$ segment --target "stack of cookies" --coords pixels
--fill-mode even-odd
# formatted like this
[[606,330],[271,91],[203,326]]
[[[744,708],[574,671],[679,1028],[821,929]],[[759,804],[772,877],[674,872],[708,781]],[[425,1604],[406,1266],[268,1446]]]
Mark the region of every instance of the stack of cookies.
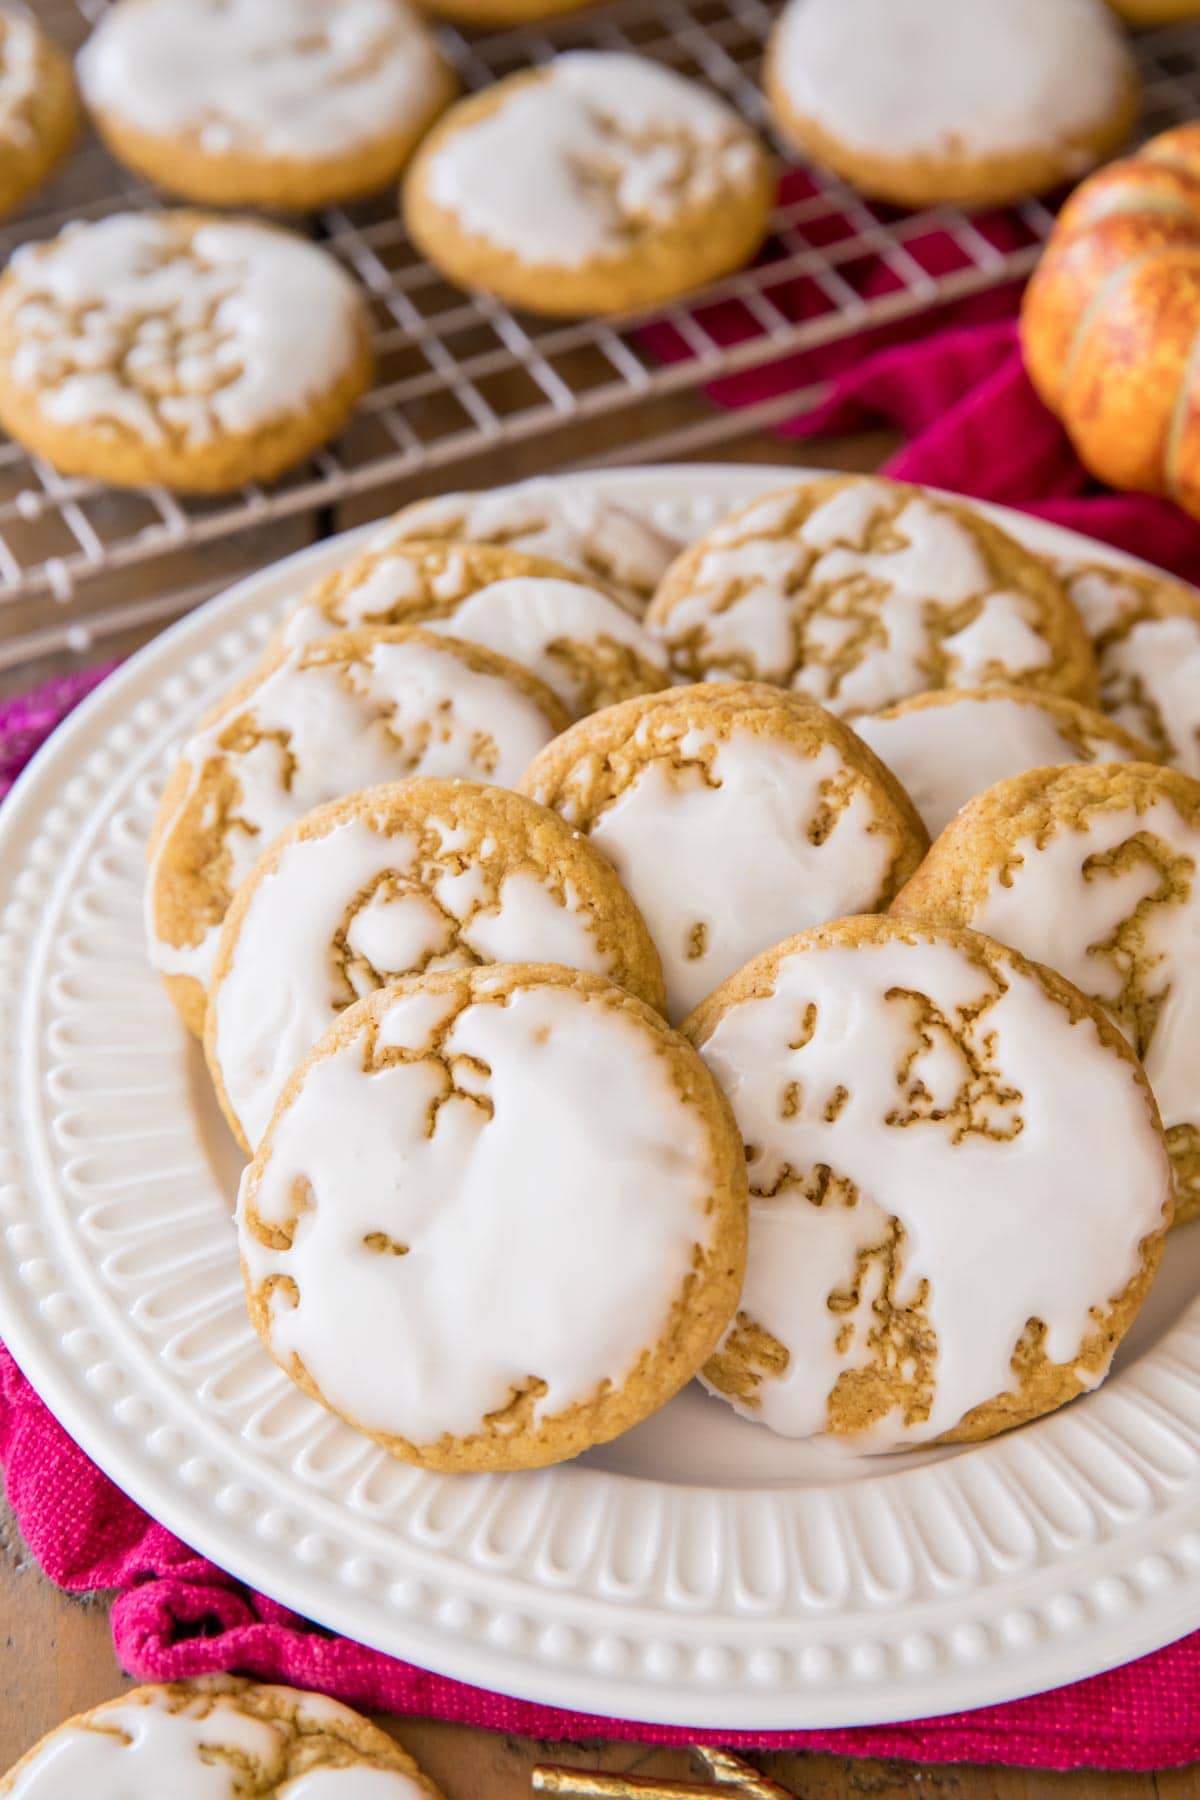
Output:
[[1200,1211],[1200,886],[1200,599],[1168,580],[1093,563],[1054,567],[963,502],[875,478],[823,477],[759,499],[685,548],[628,508],[548,483],[418,503],[286,611],[267,655],[179,750],[150,846],[146,916],[151,958],[204,1051],[222,1109],[247,1157],[237,1224],[250,1315],[268,1350],[302,1389],[398,1457],[444,1470],[529,1467],[570,1457],[644,1419],[690,1379],[777,1432],[877,1451],[986,1436],[1046,1412],[1100,1381],[1149,1288],[1171,1219]]

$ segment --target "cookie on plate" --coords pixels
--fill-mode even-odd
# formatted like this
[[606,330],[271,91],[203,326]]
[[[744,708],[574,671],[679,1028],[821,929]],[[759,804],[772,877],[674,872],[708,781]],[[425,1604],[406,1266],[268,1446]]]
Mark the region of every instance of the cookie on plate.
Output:
[[695,1052],[651,1008],[602,977],[548,964],[501,964],[415,977],[359,1001],[334,1023],[290,1080],[239,1192],[239,1238],[251,1318],[271,1355],[302,1388],[399,1458],[442,1470],[527,1468],[561,1460],[620,1433],[662,1405],[706,1360],[734,1312],[745,1263],[746,1183],[741,1142],[723,1096]]
[[310,813],[276,839],[238,891],[223,924],[209,995],[204,1047],[222,1110],[245,1149],[259,1142],[284,1082],[340,1011],[379,988],[429,970],[538,959],[602,974],[662,1011],[664,992],[661,964],[647,929],[607,861],[557,815],[513,791],[470,782],[418,778],[353,794]]
[[23,245],[0,278],[0,422],[13,437],[62,471],[121,485],[161,483],[181,491],[219,491],[279,474],[339,431],[370,380],[372,365],[365,309],[355,283],[331,256],[303,238],[265,224],[169,210],[72,223],[50,241]]
[[239,1800],[253,1792],[256,1800],[308,1796],[315,1800],[354,1800],[369,1793],[373,1800],[440,1800],[439,1791],[393,1739],[358,1713],[323,1695],[220,1674],[192,1680],[140,1687],[67,1720],[41,1740],[0,1781],[2,1800],[65,1800],[65,1796],[159,1796],[173,1800]]
[[757,958],[702,1004],[684,1026],[730,1099],[747,1148],[751,1217],[747,1274],[739,1310],[702,1379],[744,1415],[792,1438],[826,1435],[868,1452],[983,1438],[1052,1409],[1099,1382],[1151,1284],[1173,1199],[1170,1166],[1153,1097],[1132,1050],[1101,1011],[1056,974],[975,932],[887,918],[844,919],[800,935]]
[[294,649],[276,648],[253,675],[230,694],[182,747],[165,790],[151,837],[146,909],[150,956],[189,1029],[200,1036],[221,923],[239,886],[278,833],[316,806],[363,788],[416,775],[446,776],[513,785],[530,760],[567,722],[555,697],[524,669],[479,647],[417,630],[364,628]]
[[1133,62],[1102,0],[881,0],[788,0],[768,46],[764,83],[776,122],[787,141],[871,196],[912,207],[943,203],[1002,203],[1054,187],[1114,153],[1133,128],[1139,90]]
[[0,216],[14,210],[48,175],[73,146],[79,132],[79,112],[73,76],[68,60],[27,15],[6,9],[0,10]]
[[688,549],[669,570],[650,607],[646,622],[665,640],[677,671],[693,680],[729,677],[771,681],[803,691],[844,716],[881,709],[913,694],[939,687],[973,687],[1001,679],[1096,704],[1097,679],[1086,632],[1055,571],[968,504],[875,477],[827,476],[769,494],[730,516]]
[[294,644],[360,624],[415,624],[485,646],[533,671],[575,718],[630,696],[656,691],[670,683],[670,670],[664,646],[613,597],[572,570],[542,558],[495,546],[408,541],[392,522],[374,537],[362,554],[318,584],[283,626],[283,639]]
[[883,908],[919,862],[928,841],[920,820],[898,783],[854,733],[814,702],[763,684],[728,683],[679,688],[624,703],[577,723],[536,757],[520,783],[521,791],[556,810],[610,859],[649,927],[663,961],[670,1017],[677,1019],[755,953],[805,927],[847,913]]
[[456,93],[457,81],[418,12],[400,0],[251,0],[118,0],[103,16],[78,58],[80,86],[100,133],[114,155],[134,171],[184,199],[216,206],[261,206],[305,211],[368,193],[395,181],[423,134]]
[[393,518],[390,528],[397,539],[491,544],[546,558],[605,587],[638,615],[642,614],[671,561],[681,552],[682,543],[656,527],[641,513],[594,490],[588,491],[543,478],[483,492],[446,494],[412,503]]
[[997,683],[978,689],[943,689],[917,695],[879,713],[857,716],[853,729],[895,774],[919,811],[931,837],[935,837],[970,798],[1009,776],[1033,768],[1060,764],[1154,760],[1152,750],[1113,720],[1070,699]]
[[1172,769],[1130,762],[1036,770],[1006,780],[970,802],[938,839],[924,862],[893,903],[896,914],[974,927],[1055,969],[1106,1010],[1141,1058],[1160,1108],[1176,1173],[1180,1222],[1200,1210],[1200,782]]
[[454,282],[543,314],[612,313],[665,301],[743,266],[766,236],[775,183],[771,162],[756,135],[721,98],[659,63],[623,53],[573,50],[540,68],[512,75],[454,105],[422,144],[405,179],[404,212],[410,236],[430,261]]
[[1155,757],[1200,778],[1200,595],[1192,588],[1163,577],[1109,564],[1060,564],[1066,587],[1090,634],[1099,671],[1102,709],[1150,746]]

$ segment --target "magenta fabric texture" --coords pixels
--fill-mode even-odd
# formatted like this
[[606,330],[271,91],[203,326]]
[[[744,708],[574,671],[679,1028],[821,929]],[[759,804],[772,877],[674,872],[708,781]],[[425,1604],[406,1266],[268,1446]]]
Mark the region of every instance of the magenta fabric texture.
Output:
[[[8,1495],[31,1550],[52,1581],[72,1591],[115,1589],[111,1615],[116,1656],[130,1673],[142,1679],[168,1679],[227,1669],[324,1690],[356,1705],[559,1739],[621,1738],[663,1742],[694,1741],[686,1726],[659,1728],[565,1712],[474,1689],[408,1665],[331,1634],[225,1575],[148,1517],[95,1467],[56,1422],[7,1354],[0,1348],[0,1451]],[[1163,501],[1096,492],[1023,376],[1012,319],[977,318],[902,346],[886,346],[835,374],[833,389],[819,410],[783,429],[791,437],[887,420],[908,439],[886,472],[1018,506],[1130,550],[1200,583],[1200,526]],[[916,1722],[851,1730],[721,1734],[721,1742],[937,1761],[995,1762],[1040,1768],[1150,1769],[1200,1760],[1200,1637],[1199,1633],[1126,1667],[1029,1700]],[[0,793],[5,791],[46,733],[108,670],[100,669],[65,678],[0,707]],[[812,364],[760,372],[714,392],[718,404],[736,404],[812,382]]]

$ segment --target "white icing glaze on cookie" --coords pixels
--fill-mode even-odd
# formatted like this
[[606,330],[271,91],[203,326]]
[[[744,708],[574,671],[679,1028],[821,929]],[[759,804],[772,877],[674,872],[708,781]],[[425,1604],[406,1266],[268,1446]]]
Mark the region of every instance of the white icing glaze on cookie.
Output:
[[428,1791],[400,1771],[358,1766],[346,1768],[330,1768],[312,1770],[278,1789],[278,1800],[428,1800]]
[[49,243],[26,244],[10,259],[1,303],[3,328],[14,342],[8,370],[16,386],[37,391],[41,413],[58,426],[107,426],[155,445],[175,438],[192,447],[226,434],[245,434],[290,417],[349,373],[359,350],[362,309],[355,284],[330,255],[292,233],[242,220],[208,219],[196,226],[197,214],[164,212],[114,215],[99,221],[71,223]]
[[[230,1104],[250,1144],[258,1143],[286,1079],[340,1011],[353,1000],[408,974],[485,962],[553,962],[612,976],[615,971],[595,940],[595,915],[554,871],[518,868],[493,836],[469,844],[432,809],[422,822],[438,842],[438,852],[426,853],[414,831],[375,829],[362,817],[339,823],[322,836],[293,839],[274,871],[259,882],[240,923],[232,963],[214,990],[215,1051]],[[342,952],[334,944],[357,900]]]
[[[872,1365],[873,1299],[885,1291],[893,1307],[913,1306],[937,1341],[932,1358],[906,1365],[902,1393],[915,1414],[906,1424],[901,1400],[852,1442],[872,1452],[928,1441],[954,1427],[968,1410],[1015,1388],[1011,1359],[1031,1317],[1045,1321],[1048,1358],[1069,1365],[1096,1323],[1091,1311],[1116,1298],[1140,1268],[1140,1240],[1160,1226],[1170,1180],[1165,1151],[1131,1067],[1101,1043],[1093,1020],[1072,1024],[1069,1012],[1003,958],[1003,987],[955,945],[893,941],[798,950],[783,960],[766,996],[731,1005],[699,1049],[730,1099],[750,1153],[751,1225],[747,1276],[735,1331],[751,1322],[785,1348],[786,1368],[766,1370],[736,1409],[787,1436],[810,1437],[828,1429],[830,1399],[842,1374]],[[893,1219],[904,1232],[890,1283],[883,1251],[895,1245]]]
[[430,201],[454,215],[460,228],[536,266],[577,268],[605,256],[629,256],[632,238],[644,232],[669,228],[696,211],[726,201],[733,206],[755,184],[761,156],[751,135],[731,108],[706,89],[651,60],[620,53],[588,51],[559,54],[535,79],[513,88],[487,116],[445,133],[430,160],[426,176]]
[[[646,921],[664,964],[670,1018],[678,1020],[751,956],[812,924],[876,906],[895,847],[877,823],[877,812],[866,789],[856,786],[819,843],[813,843],[809,830],[829,788],[846,771],[842,754],[830,743],[807,757],[798,745],[735,729],[724,742],[697,728],[679,743],[679,769],[663,757],[650,761],[589,829],[590,841],[609,858]],[[699,758],[711,749],[708,767]]]
[[[594,1397],[602,1382],[622,1386],[643,1352],[659,1343],[699,1245],[711,1242],[711,1149],[702,1118],[680,1098],[664,1058],[643,1023],[598,994],[545,983],[518,988],[502,1004],[486,999],[491,971],[483,972],[475,997],[457,1011],[453,995],[399,989],[378,1028],[373,1067],[365,1031],[312,1065],[241,1186],[238,1239],[252,1291],[275,1275],[295,1280],[295,1304],[276,1285],[269,1298],[271,1349],[279,1360],[297,1354],[328,1403],[362,1427],[422,1445],[473,1434],[533,1378],[547,1383],[533,1410],[538,1421]],[[290,1249],[268,1249],[246,1224],[250,1200],[268,1229],[295,1220]],[[294,1196],[297,1181],[309,1184],[299,1211]]]
[[[229,887],[233,892],[277,834],[313,807],[357,790],[414,775],[461,777],[511,786],[554,733],[554,726],[530,696],[504,678],[470,668],[456,645],[398,640],[382,642],[348,662],[324,663],[321,648],[296,647],[246,702],[196,734],[179,752],[192,773],[177,819],[212,761],[224,762],[235,772],[240,791],[236,811],[243,825],[224,834],[231,859]],[[165,943],[152,924],[158,869],[172,836],[168,826],[147,882],[147,927],[151,963],[163,973],[188,975],[208,985],[220,926],[210,925],[196,945],[185,949]],[[230,747],[226,738],[233,719],[252,721],[247,745]]]
[[122,0],[107,12],[78,58],[80,82],[88,106],[153,136],[195,138],[203,151],[285,158],[302,162],[345,153],[418,123],[427,111],[429,86],[439,80],[440,59],[428,31],[404,0],[201,0]]
[[1200,619],[1185,614],[1142,617],[1122,632],[1124,621],[1144,608],[1144,594],[1117,570],[1091,566],[1073,569],[1069,564],[1062,569],[1071,595],[1095,644],[1104,710],[1129,730],[1145,738],[1161,758],[1195,777],[1200,777]]
[[1004,778],[1037,767],[1088,761],[1128,761],[1132,754],[1108,737],[1083,733],[1077,741],[1066,734],[1050,708],[1038,705],[1036,695],[1020,702],[1001,693],[949,696],[944,704],[918,706],[886,716],[866,715],[855,718],[854,730],[894,773],[918,809],[931,837],[935,837],[966,801]]
[[31,22],[17,13],[5,10],[0,16],[0,139],[23,149],[32,143],[33,131],[26,112],[37,91],[39,68],[39,45],[37,33]]
[[[920,495],[908,498],[895,518],[886,548],[871,550],[867,536],[895,503],[894,491],[882,483],[863,480],[841,487],[815,508],[800,528],[778,536],[792,503],[792,493],[771,496],[710,532],[688,591],[657,626],[669,647],[681,649],[693,633],[701,633],[709,677],[740,676],[789,685],[843,715],[876,710],[929,687],[930,607],[952,609],[982,596],[975,617],[941,639],[951,678],[944,685],[969,686],[1003,677],[1017,681],[1051,662],[1051,648],[1038,630],[1034,602],[1019,592],[998,589],[971,535],[951,511]],[[863,632],[864,607],[875,623],[871,634]],[[834,665],[849,655],[853,664],[841,673]],[[797,666],[797,633],[804,655]],[[819,590],[822,604],[809,610]]]
[[896,158],[934,156],[962,161],[1051,147],[1103,124],[1121,102],[1128,69],[1118,27],[1099,0],[890,0],[789,0],[778,27],[773,53],[774,73],[795,113],[815,123],[849,149]]

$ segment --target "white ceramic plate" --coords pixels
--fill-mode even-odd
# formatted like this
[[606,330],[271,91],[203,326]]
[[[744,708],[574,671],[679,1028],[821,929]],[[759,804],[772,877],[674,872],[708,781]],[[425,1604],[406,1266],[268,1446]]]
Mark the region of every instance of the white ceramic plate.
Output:
[[[0,815],[0,1333],[64,1426],[121,1487],[184,1539],[231,1572],[320,1623],[433,1670],[541,1702],[609,1715],[714,1728],[777,1729],[879,1722],[978,1706],[1053,1686],[1129,1659],[1200,1625],[1200,1230],[1172,1238],[1156,1290],[1101,1391],[1007,1438],[957,1451],[858,1461],[776,1438],[692,1387],[646,1424],[573,1464],[522,1476],[443,1477],[398,1465],[300,1394],[265,1356],[244,1315],[231,1215],[240,1159],[211,1098],[199,1049],[184,1034],[143,955],[140,908],[144,840],[169,759],[182,734],[258,654],[282,605],[351,549],[354,537],[320,545],[250,579],[174,627],[105,683],[43,750]],[[563,478],[603,488],[684,536],[799,470],[697,466]],[[1087,557],[1086,541],[1015,515],[1000,515],[1039,549]]]

